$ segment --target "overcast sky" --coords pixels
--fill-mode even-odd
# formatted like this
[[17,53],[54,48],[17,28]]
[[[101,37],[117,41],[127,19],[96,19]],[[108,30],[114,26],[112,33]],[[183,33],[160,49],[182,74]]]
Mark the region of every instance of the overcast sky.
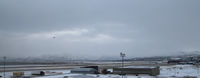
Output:
[[127,57],[153,56],[166,55],[172,55],[177,53],[181,51],[196,51],[200,50],[200,0],[0,0],[0,56],[7,56],[17,57],[32,56],[53,55],[64,56],[66,55],[71,56],[78,56],[95,57],[110,56],[117,57],[121,51],[125,51]]

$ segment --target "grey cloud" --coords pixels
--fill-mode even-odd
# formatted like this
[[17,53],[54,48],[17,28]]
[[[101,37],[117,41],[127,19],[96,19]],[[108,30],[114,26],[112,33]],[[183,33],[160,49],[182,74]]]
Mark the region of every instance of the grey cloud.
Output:
[[[123,1],[109,0],[86,0],[82,1],[74,0],[57,0],[59,1],[51,0],[34,0],[30,1],[26,0],[20,0],[14,1],[2,0],[0,3],[0,43],[1,55],[14,56],[20,53],[24,54],[19,56],[33,55],[58,54],[63,54],[97,56],[109,55],[110,56],[118,56],[120,51],[124,48],[127,49],[127,54],[131,57],[142,56],[146,56],[165,55],[174,53],[180,51],[190,49],[198,50],[200,45],[199,46],[200,37],[198,36],[200,27],[200,4],[199,6],[200,1],[196,0],[189,1],[187,0],[161,0],[163,1],[153,0],[149,1],[145,0],[129,0]],[[35,34],[40,34],[40,36],[44,36],[44,33],[51,34],[46,37],[51,36],[52,32],[68,30],[72,31],[77,28],[78,29],[87,29],[90,31],[77,37],[71,36],[59,36],[55,39],[47,38],[47,40],[43,39],[45,37],[38,37],[38,39],[32,38],[30,40],[23,38]],[[96,37],[96,40],[101,39],[100,37],[105,37],[112,40],[108,41],[103,41],[98,43],[94,43]],[[66,40],[76,41],[74,42],[66,42]],[[89,42],[86,40],[93,40],[93,42]]]

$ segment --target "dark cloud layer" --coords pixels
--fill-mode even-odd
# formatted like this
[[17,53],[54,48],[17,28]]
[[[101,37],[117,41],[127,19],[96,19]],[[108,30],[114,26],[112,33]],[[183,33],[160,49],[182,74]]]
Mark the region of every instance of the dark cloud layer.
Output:
[[200,42],[199,32],[200,26],[200,1],[196,0],[127,0],[108,0],[56,0],[19,0],[13,1],[5,0],[1,0],[0,3],[0,55],[13,56],[31,56],[50,55],[62,55],[81,56],[85,55],[92,56],[102,56],[106,55],[111,56],[118,56],[120,51],[124,49],[128,50],[126,52],[129,57],[151,56],[176,54],[180,51],[192,51],[199,50],[200,46],[199,42]]

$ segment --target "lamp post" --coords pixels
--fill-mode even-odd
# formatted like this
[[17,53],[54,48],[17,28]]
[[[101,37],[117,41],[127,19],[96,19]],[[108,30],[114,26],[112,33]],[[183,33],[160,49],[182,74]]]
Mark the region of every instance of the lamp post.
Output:
[[122,53],[121,51],[120,56],[121,58],[122,56],[122,68],[124,68],[124,61],[125,53]]
[[5,72],[6,66],[5,68],[6,62],[6,56],[3,57],[4,61],[4,78],[6,78],[5,76]]
[[122,76],[126,74],[123,72],[124,65],[124,61],[125,53],[122,53],[121,51],[120,56],[121,58],[122,56],[122,68],[121,72],[122,78],[124,77]]

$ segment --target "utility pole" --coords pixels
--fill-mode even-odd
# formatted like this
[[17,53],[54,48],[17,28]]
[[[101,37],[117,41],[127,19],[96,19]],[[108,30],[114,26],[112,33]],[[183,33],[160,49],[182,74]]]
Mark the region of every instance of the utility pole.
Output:
[[6,62],[6,56],[3,57],[4,61],[4,78],[7,78],[5,77],[6,73],[5,75],[6,70],[5,72],[6,66],[5,68]]

